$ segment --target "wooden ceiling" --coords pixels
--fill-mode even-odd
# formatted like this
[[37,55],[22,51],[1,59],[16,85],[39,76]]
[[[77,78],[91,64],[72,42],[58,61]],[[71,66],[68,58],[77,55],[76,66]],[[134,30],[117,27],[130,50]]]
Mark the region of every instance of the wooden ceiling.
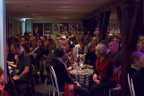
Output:
[[[54,19],[63,19],[78,20],[82,19],[87,15],[89,14],[96,9],[104,4],[108,3],[111,0],[6,0],[6,13],[8,17],[19,18],[37,18]],[[115,18],[115,14],[114,16],[111,18]]]

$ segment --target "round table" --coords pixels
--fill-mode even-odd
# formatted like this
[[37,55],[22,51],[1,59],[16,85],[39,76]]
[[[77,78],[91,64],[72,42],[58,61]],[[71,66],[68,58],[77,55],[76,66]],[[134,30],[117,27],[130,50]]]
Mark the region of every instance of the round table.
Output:
[[75,81],[80,82],[78,83],[82,83],[88,85],[89,85],[90,77],[91,76],[93,75],[93,67],[90,65],[84,65],[83,67],[79,66],[76,67],[76,68],[71,71],[70,70],[70,74],[74,76],[75,77]]

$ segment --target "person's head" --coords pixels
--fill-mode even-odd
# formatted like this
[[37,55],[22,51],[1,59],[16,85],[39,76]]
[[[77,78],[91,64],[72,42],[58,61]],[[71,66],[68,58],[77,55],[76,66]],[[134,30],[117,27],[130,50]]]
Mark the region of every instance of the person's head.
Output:
[[74,42],[72,43],[77,43],[77,41],[75,37],[73,37],[72,41]]
[[144,53],[140,52],[134,52],[132,55],[132,61],[135,65],[136,63],[136,66],[140,68],[141,66],[140,59],[143,54],[144,56]]
[[142,45],[142,48],[141,50],[144,54],[144,45]]
[[141,51],[142,47],[142,42],[139,42],[137,45],[137,51]]
[[58,40],[58,46],[63,46],[64,48],[65,44],[65,41],[63,40]]
[[67,53],[70,49],[70,45],[69,42],[66,42],[65,45],[65,49]]
[[144,69],[144,55],[142,55],[140,59],[141,64]]
[[88,45],[88,49],[92,52],[95,52],[95,48],[96,44],[94,42],[90,42]]
[[47,41],[47,36],[43,36],[43,42]]
[[97,40],[95,36],[94,38],[93,36],[92,41],[93,42],[96,44],[97,44]]
[[113,54],[117,52],[119,47],[119,43],[118,45],[117,41],[111,41],[109,44],[109,48],[111,53]]
[[71,32],[68,32],[68,36],[71,36],[72,35]]
[[83,38],[78,40],[80,41],[78,42],[80,46],[83,46],[84,45],[84,41]]
[[36,39],[40,39],[40,36],[37,32]]
[[30,43],[30,45],[31,47],[35,46],[36,43],[34,38],[32,36],[29,41]]
[[42,39],[38,39],[37,42],[37,47],[43,46],[44,44]]
[[103,40],[99,43],[104,44],[108,49],[109,47],[109,42],[107,40]]
[[107,47],[103,44],[98,44],[96,47],[96,52],[95,52],[97,56],[98,57],[105,56],[107,53]]
[[12,53],[15,55],[19,55],[21,52],[20,44],[18,43],[12,43],[10,48]]
[[113,36],[109,36],[108,41],[110,42],[114,41],[114,37]]
[[22,51],[23,51],[28,54],[29,54],[30,50],[27,43],[22,43],[24,44],[20,44],[22,45],[20,46]]
[[88,34],[85,36],[86,40],[90,39],[89,38],[89,35]]
[[51,37],[51,35],[49,33],[47,36],[47,39],[50,39]]
[[25,38],[23,37],[21,37],[20,42],[20,43],[24,43],[25,42]]
[[0,67],[0,96],[1,96],[2,92],[3,92],[5,87],[5,83],[4,72],[1,66]]
[[62,58],[63,56],[64,58],[65,52],[65,48],[62,46],[57,46],[54,53],[56,57]]

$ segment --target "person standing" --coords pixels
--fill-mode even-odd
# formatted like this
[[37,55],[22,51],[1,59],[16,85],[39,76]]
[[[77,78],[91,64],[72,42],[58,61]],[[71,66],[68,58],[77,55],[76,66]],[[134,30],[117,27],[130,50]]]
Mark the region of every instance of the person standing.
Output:
[[10,62],[8,63],[9,65],[10,66],[14,68],[15,68],[16,71],[15,72],[14,77],[11,78],[13,79],[15,84],[17,88],[17,90],[20,95],[23,94],[25,86],[20,86],[18,85],[29,84],[31,83],[31,77],[30,62],[30,56],[21,50],[20,45],[19,43],[13,43],[11,46],[11,51],[14,55],[18,55],[18,58],[16,60],[16,64],[13,63],[15,62]]

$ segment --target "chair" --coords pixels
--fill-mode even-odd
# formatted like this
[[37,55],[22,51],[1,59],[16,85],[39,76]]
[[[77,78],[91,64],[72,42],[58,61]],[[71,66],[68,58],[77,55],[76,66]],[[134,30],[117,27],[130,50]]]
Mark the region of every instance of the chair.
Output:
[[56,75],[54,69],[53,70],[52,66],[50,70],[51,76],[53,87],[53,96],[55,96],[56,91],[58,94],[57,96],[65,95],[64,94],[64,92],[60,92],[59,89]]
[[[47,82],[47,77],[45,80],[45,85],[44,92],[44,96],[45,96],[46,92],[46,88]],[[49,94],[49,96],[50,96],[50,85],[48,88]]]
[[[121,85],[119,83],[121,72],[120,70],[118,73],[118,80],[119,78],[117,86],[115,88],[109,89],[109,96],[111,96],[111,92],[113,91],[117,91],[121,90]],[[118,93],[117,95],[113,93],[113,96],[118,96]]]
[[130,77],[129,73],[128,72],[127,76],[129,88],[131,96],[133,96],[131,84]]
[[133,96],[135,96],[135,92],[133,82],[132,77],[131,80],[131,87]]

